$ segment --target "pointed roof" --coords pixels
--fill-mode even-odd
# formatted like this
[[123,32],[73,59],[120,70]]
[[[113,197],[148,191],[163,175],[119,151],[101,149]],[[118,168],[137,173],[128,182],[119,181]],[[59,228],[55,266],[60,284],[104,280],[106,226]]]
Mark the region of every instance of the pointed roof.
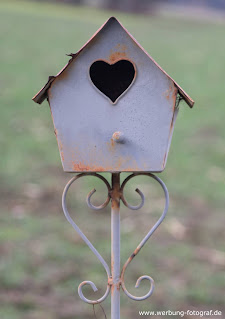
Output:
[[184,99],[187,104],[192,108],[194,104],[194,100],[192,100],[190,96],[168,75],[158,64],[145,50],[128,31],[115,17],[110,17],[95,33],[84,45],[77,53],[73,54],[72,53],[67,56],[71,56],[71,58],[61,71],[55,76],[49,76],[49,78],[47,82],[43,87],[32,99],[35,103],[41,104],[48,96],[47,92],[51,85],[57,77],[65,71],[68,67],[79,55],[86,47],[88,44],[92,42],[97,34],[109,23],[113,20],[116,21],[137,45],[149,58],[169,79],[171,79],[178,90],[178,92],[182,99]]

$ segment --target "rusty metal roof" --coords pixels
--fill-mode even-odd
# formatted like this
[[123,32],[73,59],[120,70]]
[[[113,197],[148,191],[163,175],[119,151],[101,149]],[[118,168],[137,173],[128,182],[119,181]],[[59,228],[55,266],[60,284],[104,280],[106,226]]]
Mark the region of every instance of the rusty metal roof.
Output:
[[48,96],[48,90],[55,79],[67,69],[71,62],[73,62],[79,55],[88,45],[88,44],[92,42],[97,34],[112,20],[115,20],[125,31],[128,34],[141,50],[145,52],[145,53],[162,72],[170,79],[174,82],[174,84],[177,88],[180,95],[191,108],[192,108],[195,102],[194,101],[173,79],[161,68],[158,64],[145,50],[128,31],[115,17],[111,17],[103,24],[78,52],[74,54],[72,53],[67,56],[71,56],[71,58],[61,71],[55,76],[49,76],[49,78],[47,82],[43,87],[32,99],[35,103],[41,104]]

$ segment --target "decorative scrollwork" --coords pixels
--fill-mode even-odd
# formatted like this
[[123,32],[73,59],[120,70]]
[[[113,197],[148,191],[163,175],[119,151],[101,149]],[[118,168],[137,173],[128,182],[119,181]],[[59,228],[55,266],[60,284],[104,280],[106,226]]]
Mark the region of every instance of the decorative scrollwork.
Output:
[[132,174],[128,176],[123,182],[121,186],[121,199],[124,205],[130,209],[133,210],[137,210],[143,207],[145,199],[144,195],[137,187],[135,191],[140,195],[141,199],[141,203],[139,205],[135,206],[130,205],[126,200],[123,193],[124,189],[124,188],[127,183],[132,177],[137,176],[134,174]]
[[95,293],[98,290],[94,283],[91,281],[84,281],[79,285],[78,289],[78,293],[81,299],[85,302],[91,304],[97,304],[102,302],[106,299],[109,294],[110,290],[110,286],[111,285],[107,284],[107,288],[105,294],[100,298],[96,300],[91,300],[86,298],[83,294],[82,290],[83,286],[88,285],[90,285]]
[[[72,184],[78,179],[84,176],[93,176],[98,178],[102,180],[105,184],[108,190],[108,194],[106,200],[102,205],[96,206],[91,203],[91,199],[96,190],[94,189],[88,194],[86,200],[87,204],[91,209],[98,210],[105,208],[108,204],[112,195],[112,190],[107,180],[102,176],[96,173],[82,173],[77,175],[70,180],[65,187],[62,198],[62,205],[65,216],[69,222],[92,251],[101,263],[103,266],[107,274],[108,280],[106,291],[102,297],[96,300],[91,300],[85,297],[82,290],[83,286],[90,285],[94,292],[98,290],[95,284],[91,281],[84,281],[79,285],[78,289],[78,293],[81,299],[86,302],[90,304],[95,304],[100,303],[106,299],[110,291],[110,289],[113,284],[113,279],[111,276],[110,270],[108,265],[104,259],[95,248],[84,234],[73,220],[70,215],[67,209],[66,200],[66,196],[69,189]],[[138,189],[134,190],[139,194],[141,199],[141,203],[137,206],[133,206],[128,203],[124,196],[124,189],[128,181],[132,178],[136,176],[148,176],[152,178],[158,182],[163,189],[165,197],[165,203],[164,210],[161,216],[155,224],[150,230],[137,247],[133,253],[128,259],[124,265],[121,272],[120,279],[120,284],[125,294],[130,298],[137,301],[146,299],[151,296],[154,290],[154,280],[149,276],[143,276],[139,277],[136,283],[135,287],[138,288],[141,283],[144,279],[150,281],[150,287],[148,293],[143,296],[138,297],[131,294],[127,290],[124,282],[124,278],[125,272],[128,266],[133,259],[139,252],[154,232],[159,226],[165,217],[167,213],[169,204],[169,196],[168,191],[165,185],[160,178],[150,173],[135,173],[128,176],[123,182],[119,189],[120,199],[123,201],[124,205],[133,210],[137,210],[141,208],[144,204],[145,199],[143,193]]]
[[169,194],[165,184],[163,182],[160,178],[150,173],[136,173],[130,175],[126,178],[122,184],[121,189],[121,198],[124,204],[131,209],[139,209],[136,207],[142,207],[144,203],[144,199],[143,201],[144,196],[141,191],[140,192],[137,188],[136,190],[140,195],[142,200],[141,204],[137,206],[132,206],[128,204],[123,195],[123,191],[126,184],[130,179],[136,176],[142,176],[140,175],[148,176],[154,179],[160,184],[163,189],[165,197],[165,203],[164,210],[161,216],[155,224],[144,238],[137,247],[134,252],[128,259],[124,265],[122,269],[121,276],[121,285],[125,294],[130,298],[137,301],[144,300],[151,296],[154,290],[154,280],[149,276],[141,276],[137,281],[135,287],[138,288],[142,280],[146,279],[149,280],[150,284],[150,288],[147,294],[143,296],[139,297],[133,295],[129,293],[125,286],[124,279],[124,275],[127,267],[133,259],[139,252],[154,232],[159,226],[161,224],[167,213],[169,205]]
[[94,206],[90,201],[92,196],[96,190],[92,190],[87,196],[86,200],[89,207],[95,210],[100,210],[107,206],[110,200],[110,186],[107,180],[102,176],[98,174],[94,173],[82,173],[77,175],[70,180],[65,187],[62,197],[62,206],[65,216],[68,221],[96,256],[103,266],[107,274],[108,280],[107,287],[105,293],[102,297],[97,300],[91,300],[86,298],[83,294],[82,290],[83,286],[87,285],[91,286],[94,292],[98,290],[94,283],[90,281],[85,281],[80,284],[78,288],[78,293],[81,299],[86,302],[90,304],[95,304],[100,303],[106,299],[110,291],[109,278],[110,280],[110,270],[108,265],[104,259],[92,244],[73,220],[70,215],[67,208],[66,201],[66,196],[69,189],[72,184],[78,179],[84,176],[94,176],[101,179],[107,187],[108,191],[108,195],[106,201],[102,205],[98,206]]
[[100,210],[106,207],[108,204],[110,200],[110,192],[111,188],[107,180],[102,176],[94,173],[95,174],[88,174],[97,177],[103,181],[107,187],[108,191],[108,195],[106,200],[105,201],[102,205],[96,206],[91,203],[91,199],[92,195],[96,192],[96,189],[93,189],[87,196],[86,200],[88,207],[94,210]]

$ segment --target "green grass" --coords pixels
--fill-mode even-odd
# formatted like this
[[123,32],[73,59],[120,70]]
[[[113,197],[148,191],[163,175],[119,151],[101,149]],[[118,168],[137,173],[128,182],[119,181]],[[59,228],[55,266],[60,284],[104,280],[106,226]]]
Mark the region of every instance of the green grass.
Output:
[[[225,313],[224,301],[225,283],[224,269],[225,265],[225,240],[224,231],[225,181],[224,76],[225,64],[224,53],[225,49],[224,32],[225,25],[191,20],[181,20],[177,17],[161,18],[157,16],[136,16],[81,7],[71,7],[67,5],[14,1],[0,1],[0,49],[1,89],[0,97],[1,109],[0,124],[1,128],[0,143],[1,150],[0,171],[1,184],[0,243],[0,319],[31,319],[42,318],[51,319],[94,318],[91,306],[83,304],[76,292],[80,281],[93,280],[100,289],[100,293],[104,293],[106,277],[104,271],[93,255],[78,237],[62,215],[60,199],[62,190],[69,177],[62,170],[49,109],[46,101],[40,108],[30,100],[47,80],[48,76],[56,74],[68,60],[67,53],[76,52],[92,35],[109,16],[116,15],[141,44],[172,77],[197,101],[192,111],[182,102],[176,126],[166,169],[161,175],[170,190],[171,202],[168,218],[140,254],[129,267],[126,274],[127,286],[135,294],[134,284],[140,275],[149,273],[156,281],[156,291],[150,299],[142,303],[136,303],[122,296],[122,318],[138,318],[138,309],[175,310],[189,309],[193,306],[199,310],[210,309],[221,309]],[[146,206],[139,212],[130,212],[122,206],[122,263],[127,258],[155,220],[162,209],[161,194],[147,178],[137,178],[138,187],[143,190],[147,197]],[[83,201],[87,192],[95,186],[94,178],[82,182],[78,181],[70,196],[71,208],[77,211],[77,222],[109,262],[110,258],[110,224],[109,208],[101,212],[93,212],[85,207]],[[104,200],[103,186],[97,182],[99,201]],[[110,299],[103,304],[109,316]],[[143,282],[139,292],[145,293],[147,288]],[[132,200],[133,193],[129,189],[127,196]],[[97,307],[98,318],[103,316]],[[84,291],[93,295],[88,288]]]

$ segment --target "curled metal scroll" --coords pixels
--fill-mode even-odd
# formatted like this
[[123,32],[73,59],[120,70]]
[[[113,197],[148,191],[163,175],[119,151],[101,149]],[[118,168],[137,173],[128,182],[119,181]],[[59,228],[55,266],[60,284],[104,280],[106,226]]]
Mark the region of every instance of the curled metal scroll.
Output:
[[62,206],[65,216],[68,221],[96,256],[103,266],[107,274],[108,278],[108,282],[106,290],[104,295],[100,298],[96,300],[91,300],[86,298],[83,294],[82,290],[83,286],[87,285],[91,286],[95,293],[98,289],[92,281],[84,281],[79,285],[78,289],[78,293],[81,299],[87,303],[91,304],[95,304],[100,303],[106,299],[110,291],[109,279],[110,277],[110,270],[108,265],[104,259],[88,239],[77,225],[73,220],[70,215],[67,209],[66,200],[66,196],[69,189],[72,184],[78,179],[84,176],[94,176],[102,180],[105,184],[108,190],[108,194],[107,198],[103,204],[99,206],[94,206],[91,202],[91,196],[95,193],[95,189],[90,192],[87,196],[86,200],[89,207],[95,210],[100,210],[107,206],[110,200],[110,192],[111,188],[107,180],[102,176],[98,174],[94,173],[82,173],[77,175],[70,180],[65,187],[62,197]]
[[146,279],[149,280],[150,284],[150,288],[148,292],[148,293],[143,296],[140,297],[134,296],[130,293],[128,291],[125,286],[124,280],[124,276],[126,269],[135,256],[139,253],[141,249],[154,232],[159,226],[161,224],[167,213],[169,205],[169,194],[165,184],[163,182],[160,178],[150,173],[135,173],[137,174],[132,174],[127,177],[124,181],[121,186],[121,198],[125,206],[126,206],[131,209],[135,210],[141,208],[144,204],[144,196],[142,192],[136,188],[136,192],[140,195],[141,199],[141,203],[137,206],[132,206],[128,204],[124,197],[123,192],[125,186],[128,181],[132,178],[136,176],[148,176],[156,180],[161,186],[164,192],[165,196],[165,203],[164,210],[161,216],[155,224],[144,238],[137,247],[133,253],[128,259],[124,265],[121,272],[121,285],[125,294],[130,298],[137,301],[144,300],[151,296],[154,290],[154,280],[149,276],[143,276],[139,277],[136,283],[135,288],[138,288],[142,280]]

